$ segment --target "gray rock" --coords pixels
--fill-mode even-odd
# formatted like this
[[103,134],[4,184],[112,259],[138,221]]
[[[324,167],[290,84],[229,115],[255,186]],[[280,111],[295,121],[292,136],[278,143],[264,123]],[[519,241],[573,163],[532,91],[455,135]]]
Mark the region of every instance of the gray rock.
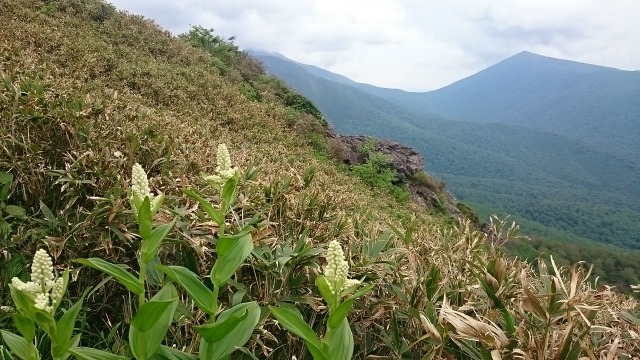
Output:
[[341,161],[349,165],[355,165],[364,163],[366,159],[365,155],[360,151],[364,144],[373,139],[377,142],[373,150],[387,155],[390,159],[389,166],[396,171],[398,182],[407,182],[416,173],[424,169],[424,159],[422,155],[414,149],[405,145],[390,141],[377,139],[367,136],[345,136],[337,135],[348,150]]
[[460,221],[465,217],[457,207],[457,201],[453,195],[444,189],[432,189],[422,184],[418,184],[412,180],[415,174],[424,170],[424,158],[418,151],[406,145],[386,140],[377,139],[369,136],[342,136],[330,130],[329,139],[340,141],[341,149],[339,155],[341,162],[351,166],[365,163],[367,159],[366,155],[362,153],[361,148],[371,139],[375,140],[376,144],[373,150],[387,155],[390,159],[389,167],[396,171],[396,181],[398,185],[404,184],[412,196],[413,201],[423,207],[447,212]]

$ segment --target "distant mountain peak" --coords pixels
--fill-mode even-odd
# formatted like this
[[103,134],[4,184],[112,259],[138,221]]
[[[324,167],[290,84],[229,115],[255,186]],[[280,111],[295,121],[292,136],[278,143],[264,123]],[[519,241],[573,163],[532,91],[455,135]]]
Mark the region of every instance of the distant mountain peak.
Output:
[[539,54],[528,51],[522,51],[512,56],[507,58],[488,68],[489,69],[506,65],[510,65],[518,67],[522,69],[530,69],[534,66],[536,70],[540,70],[554,72],[589,73],[605,71],[625,71],[614,68],[598,65],[572,60],[563,59]]

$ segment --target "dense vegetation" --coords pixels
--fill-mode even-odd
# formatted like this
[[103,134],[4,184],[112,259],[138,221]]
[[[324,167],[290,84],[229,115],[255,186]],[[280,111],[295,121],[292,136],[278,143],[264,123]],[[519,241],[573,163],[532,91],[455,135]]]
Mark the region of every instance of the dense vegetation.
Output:
[[[260,65],[236,49],[232,42],[200,27],[177,38],[141,17],[121,13],[98,0],[6,0],[0,13],[0,203],[2,226],[0,249],[0,325],[3,342],[0,357],[36,358],[31,347],[45,358],[75,358],[160,359],[223,358],[215,351],[233,352],[232,358],[309,359],[348,345],[322,346],[335,343],[335,328],[345,340],[352,332],[353,358],[432,359],[512,359],[527,356],[532,359],[630,358],[639,353],[640,311],[637,299],[592,285],[587,270],[579,265],[559,268],[552,262],[534,267],[506,256],[501,249],[464,223],[450,225],[447,220],[372,189],[331,161],[324,121],[312,104],[260,70]],[[29,280],[37,248],[51,253],[57,274],[69,268],[67,295],[51,308],[35,310],[36,299],[15,285]],[[328,279],[336,246],[344,248],[350,280],[363,280],[357,301],[345,295],[348,307],[336,306],[342,299],[330,299],[321,278]],[[515,230],[498,221],[492,229],[503,243]],[[313,335],[287,332],[297,315]],[[236,346],[215,346],[229,335],[241,340]],[[232,159],[221,156],[221,144],[228,144]],[[224,185],[202,174],[224,177]],[[145,337],[164,329],[161,339]],[[234,257],[235,248],[240,243],[243,256]],[[237,324],[253,324],[237,332]],[[159,341],[165,346],[145,347]],[[231,162],[237,171],[228,175]]]

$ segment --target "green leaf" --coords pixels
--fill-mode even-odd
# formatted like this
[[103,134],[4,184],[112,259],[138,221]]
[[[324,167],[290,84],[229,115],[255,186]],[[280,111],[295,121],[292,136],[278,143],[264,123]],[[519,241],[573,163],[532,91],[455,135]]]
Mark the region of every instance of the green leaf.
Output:
[[626,311],[621,311],[620,314],[623,318],[625,320],[628,322],[637,326],[640,325],[640,318],[638,318],[634,316],[630,313]]
[[165,281],[164,282],[165,275],[157,267],[161,265],[160,257],[156,254],[149,263],[147,263],[146,271],[145,275],[145,279],[147,283],[157,287],[164,285]]
[[75,347],[68,350],[77,358],[81,360],[129,360],[129,358],[101,350],[85,347]]
[[327,325],[332,328],[336,328],[342,324],[342,320],[344,320],[350,311],[355,300],[356,299],[352,299],[344,302],[339,305],[335,310],[331,311],[328,320]]
[[[242,318],[224,337],[217,341],[208,341],[204,340],[204,334],[200,346],[200,357],[203,359],[212,360],[225,359],[238,348],[243,346],[251,338],[253,331],[260,320],[261,312],[257,302],[252,302],[248,303],[243,303],[225,311],[220,314],[216,322],[233,324],[233,319]],[[218,334],[214,337],[218,338]],[[224,325],[225,329],[228,326]]]
[[210,323],[200,326],[196,326],[196,330],[200,333],[205,341],[212,342],[219,341],[226,335],[230,332],[241,322],[248,317],[248,311],[235,313],[224,320],[219,320],[214,323]]
[[34,321],[30,318],[26,316],[19,313],[13,313],[12,316],[13,321],[20,334],[25,338],[27,342],[32,343],[34,339],[35,335],[35,325]]
[[220,287],[225,284],[242,264],[249,255],[253,249],[253,241],[250,234],[246,234],[245,236],[237,239],[222,237],[219,239],[216,245],[216,249],[220,248],[224,249],[224,255],[219,254],[218,258],[211,270],[211,280],[215,286]]
[[149,237],[151,232],[153,218],[152,217],[150,206],[150,200],[147,195],[143,201],[143,202],[138,210],[138,214],[137,219],[139,225],[139,229],[140,235],[143,241]]
[[131,325],[135,327],[140,331],[145,332],[152,328],[160,318],[166,310],[173,302],[173,300],[168,300],[164,301],[150,301],[145,303],[139,308],[131,322]]
[[345,317],[337,328],[328,328],[325,338],[323,342],[328,345],[329,350],[327,356],[328,359],[337,360],[351,360],[352,358],[354,346],[353,335],[348,322],[346,318]]
[[[63,284],[60,297],[62,299],[66,293],[67,291],[69,280],[69,271],[67,268],[60,277],[63,279]],[[53,308],[52,314],[53,313],[55,314],[62,301],[58,301]],[[84,295],[82,296],[86,296],[86,291]]]
[[238,181],[238,177],[237,174],[232,177],[228,179],[225,183],[221,193],[222,204],[221,205],[221,211],[224,216],[235,200],[236,189]]
[[9,184],[13,182],[13,174],[8,172],[0,172],[0,184]]
[[61,357],[68,352],[69,347],[71,347],[73,341],[72,336],[73,331],[78,314],[82,306],[84,295],[70,308],[66,311],[57,323],[57,327],[56,342],[58,345],[54,352],[54,357]]
[[57,328],[55,320],[52,315],[48,312],[40,309],[36,309],[34,313],[34,320],[38,327],[45,331],[49,336],[53,343],[57,338]]
[[[129,329],[129,340],[131,351],[137,360],[146,360],[151,358],[157,350],[164,339],[167,331],[173,319],[173,316],[178,305],[177,292],[175,288],[172,284],[168,284],[161,289],[151,300],[143,305],[136,314]],[[148,325],[144,324],[144,319],[153,324]],[[142,312],[142,316],[137,314]],[[168,302],[166,306],[163,303]]]
[[110,263],[99,258],[90,258],[88,259],[78,259],[76,262],[99,270],[107,274],[112,276],[129,290],[137,294],[144,294],[144,287],[139,283],[137,278],[120,266]]
[[277,307],[269,306],[269,308],[276,319],[283,327],[297,336],[304,340],[308,348],[315,360],[323,359],[327,359],[327,358],[322,351],[322,345],[319,339],[311,327],[304,321],[300,315],[291,310]]
[[16,288],[11,284],[9,285],[11,296],[16,307],[18,311],[22,314],[35,321],[35,313],[36,309],[34,305],[34,296]]
[[52,315],[45,311],[35,308],[34,301],[35,296],[27,293],[16,288],[10,284],[10,292],[15,305],[19,312],[32,320],[54,340],[56,339],[56,324]]
[[198,201],[201,206],[214,222],[216,222],[220,227],[224,222],[224,216],[209,203],[203,198],[193,190],[189,189],[186,189],[182,191],[190,197]]
[[200,309],[210,315],[214,315],[213,302],[213,292],[203,284],[198,276],[188,269],[180,266],[159,266],[158,268],[174,281],[184,288],[192,299]]
[[26,213],[25,209],[19,206],[13,205],[6,205],[5,210],[9,215],[20,218],[25,216],[27,214]]
[[321,275],[316,277],[316,285],[326,303],[332,312],[337,306],[337,296],[331,291],[329,286],[324,276]]
[[157,254],[158,249],[162,241],[167,235],[171,230],[175,224],[177,219],[174,219],[172,222],[165,224],[159,226],[152,231],[147,238],[143,237],[142,243],[141,256],[142,262],[149,264]]
[[370,291],[373,287],[373,285],[369,284],[368,284],[362,287],[357,291],[348,297],[347,300],[354,300],[364,295]]
[[13,302],[20,313],[34,321],[34,322],[52,338],[51,340],[53,343],[56,339],[56,322],[51,314],[46,311],[38,309],[34,306],[34,300],[35,296],[18,289],[9,283],[9,289]]
[[34,344],[29,342],[24,338],[20,336],[4,330],[0,330],[0,332],[4,341],[12,352],[16,355],[23,360],[38,360],[39,356],[36,348]]
[[68,358],[68,357],[72,354],[68,351],[72,348],[78,347],[79,343],[80,343],[81,333],[78,333],[71,339],[70,346],[68,346],[67,351],[60,359],[60,360],[64,360]]
[[2,202],[8,200],[9,194],[9,192],[11,188],[11,183],[5,183],[0,190],[0,202]]
[[197,360],[198,358],[197,356],[192,354],[186,353],[170,347],[163,345],[161,345],[156,354],[160,355],[169,360]]

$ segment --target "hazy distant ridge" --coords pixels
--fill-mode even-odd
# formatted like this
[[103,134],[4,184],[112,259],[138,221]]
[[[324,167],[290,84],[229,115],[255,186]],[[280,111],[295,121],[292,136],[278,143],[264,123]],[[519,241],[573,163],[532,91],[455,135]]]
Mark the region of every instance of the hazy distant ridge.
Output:
[[[362,84],[313,66],[296,63],[284,57],[260,53],[255,54],[271,72],[314,101],[340,133],[367,134],[403,142],[415,147],[425,155],[427,168],[447,180],[452,191],[462,200],[515,214],[552,227],[569,230],[582,237],[640,249],[640,226],[631,219],[640,217],[640,205],[634,200],[640,197],[638,156],[640,152],[639,102],[630,100],[638,89],[638,73],[548,58],[525,52],[516,55],[477,74],[433,92],[414,93]],[[604,120],[588,107],[608,109],[609,116]]]

